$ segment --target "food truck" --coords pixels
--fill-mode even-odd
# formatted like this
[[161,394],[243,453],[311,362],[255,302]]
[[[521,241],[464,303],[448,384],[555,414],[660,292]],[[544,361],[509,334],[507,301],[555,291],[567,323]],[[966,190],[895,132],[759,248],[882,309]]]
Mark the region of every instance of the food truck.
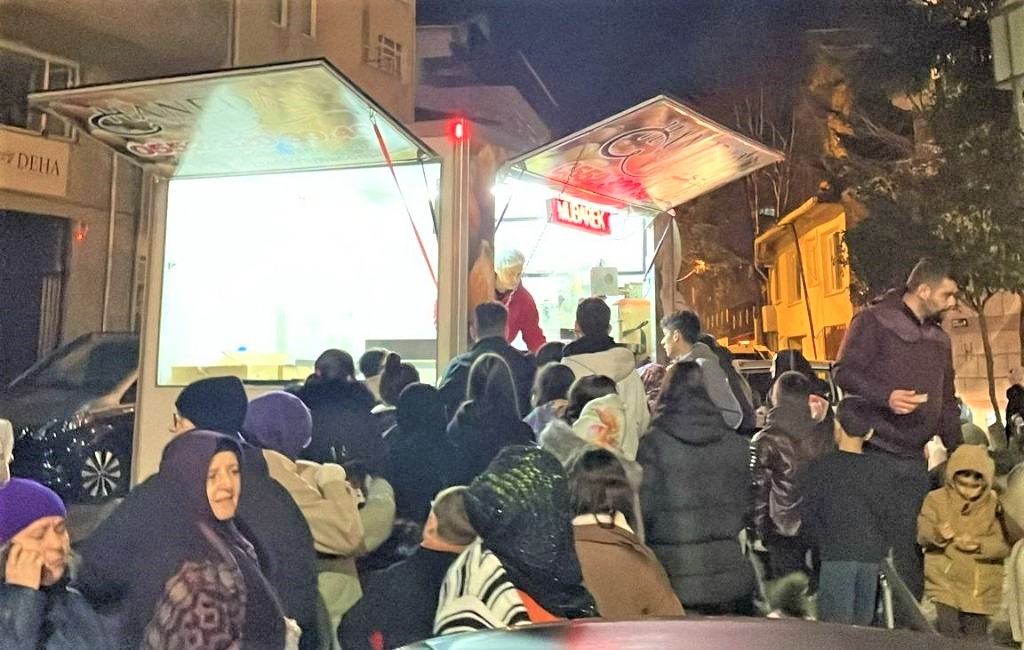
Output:
[[615,335],[633,345],[639,359],[650,355],[656,344],[657,304],[670,308],[679,264],[672,208],[782,158],[778,153],[714,123],[671,98],[661,96],[510,161],[501,149],[475,140],[471,122],[459,119],[410,131],[326,61],[315,60],[36,93],[29,97],[32,107],[63,118],[144,170],[148,240],[132,475],[136,484],[157,470],[181,387],[203,377],[235,375],[254,393],[307,377],[319,352],[336,346],[357,356],[373,346],[396,351],[418,368],[422,381],[433,383],[441,366],[469,345],[468,317],[475,305],[494,296],[494,248],[515,247],[528,256],[525,281],[541,309],[541,324],[549,340],[570,339],[577,302],[598,294],[614,305]]
[[417,366],[424,381],[432,382],[436,376],[438,328],[438,280],[450,275],[439,213],[440,157],[329,63],[317,60],[37,93],[29,98],[33,107],[64,118],[145,170],[149,240],[132,470],[136,483],[157,470],[181,387],[203,377],[236,375],[255,392],[307,377],[322,350],[339,347],[357,355],[372,346],[393,349]]
[[782,154],[716,123],[671,97],[661,95],[506,162],[495,194],[499,212],[494,234],[494,250],[516,249],[526,257],[523,284],[533,296],[540,313],[540,323],[547,340],[572,340],[578,301],[591,296],[603,296],[612,308],[612,336],[632,349],[639,363],[656,357],[658,317],[675,309],[675,286],[680,260],[673,208],[782,159]]

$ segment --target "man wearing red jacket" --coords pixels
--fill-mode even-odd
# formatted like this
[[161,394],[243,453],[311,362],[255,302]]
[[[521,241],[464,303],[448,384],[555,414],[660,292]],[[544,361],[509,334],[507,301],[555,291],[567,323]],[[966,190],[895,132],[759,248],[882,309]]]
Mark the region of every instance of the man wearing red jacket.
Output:
[[539,313],[534,299],[521,283],[525,259],[524,255],[516,250],[507,250],[496,259],[496,299],[508,308],[508,321],[506,340],[511,344],[520,333],[530,352],[535,353],[547,341],[539,325]]

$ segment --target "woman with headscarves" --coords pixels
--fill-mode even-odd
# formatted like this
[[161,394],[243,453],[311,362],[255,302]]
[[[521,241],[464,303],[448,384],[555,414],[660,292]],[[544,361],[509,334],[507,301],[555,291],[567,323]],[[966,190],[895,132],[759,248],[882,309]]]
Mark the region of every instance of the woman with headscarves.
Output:
[[508,365],[498,354],[486,353],[477,358],[470,370],[466,398],[447,427],[448,438],[456,449],[455,475],[450,477],[454,484],[469,484],[478,474],[484,470],[502,448],[512,445],[527,445],[533,443],[534,437],[532,429],[521,419],[513,377]]
[[106,648],[113,647],[101,620],[80,593],[68,588],[71,548],[66,523],[67,512],[59,496],[44,486],[29,480],[14,478],[0,488],[0,568],[4,569],[0,577],[0,648],[32,650],[75,650],[83,648]]
[[297,630],[284,616],[276,595],[262,574],[253,547],[233,522],[242,488],[239,444],[214,432],[196,431],[173,439],[165,448],[159,470],[174,490],[178,505],[175,516],[149,533],[162,542],[159,554],[120,558],[133,566],[134,583],[129,587],[130,608],[121,643],[122,648],[167,649],[236,648],[282,650]]
[[426,522],[434,496],[443,489],[455,484],[449,479],[454,450],[446,435],[447,417],[445,406],[437,389],[426,384],[412,383],[402,391],[397,403],[397,424],[388,437],[390,452],[390,470],[386,477],[396,492],[396,518],[413,521],[421,526]]
[[437,635],[598,616],[593,598],[584,586],[574,546],[571,505],[565,469],[554,456],[536,447],[513,446],[503,450],[465,492],[465,507],[469,520],[479,537],[450,567],[441,589],[434,630]]

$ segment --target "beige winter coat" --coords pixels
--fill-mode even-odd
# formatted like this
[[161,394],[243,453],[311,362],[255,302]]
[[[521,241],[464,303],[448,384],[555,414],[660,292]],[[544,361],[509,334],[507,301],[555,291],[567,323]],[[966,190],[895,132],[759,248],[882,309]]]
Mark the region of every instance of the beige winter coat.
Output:
[[[918,542],[924,548],[926,593],[937,602],[964,612],[988,615],[996,613],[1000,605],[1003,581],[1003,560],[1008,556],[1010,549],[1005,539],[999,519],[1000,508],[997,495],[987,488],[976,501],[967,501],[960,496],[953,484],[953,476],[957,471],[972,470],[981,474],[989,489],[994,478],[994,463],[984,447],[964,444],[949,457],[946,469],[946,486],[928,493],[918,518]],[[967,535],[980,545],[979,549],[969,552],[958,549],[955,539]],[[945,521],[951,525],[956,536],[953,541],[944,540],[938,529]]]

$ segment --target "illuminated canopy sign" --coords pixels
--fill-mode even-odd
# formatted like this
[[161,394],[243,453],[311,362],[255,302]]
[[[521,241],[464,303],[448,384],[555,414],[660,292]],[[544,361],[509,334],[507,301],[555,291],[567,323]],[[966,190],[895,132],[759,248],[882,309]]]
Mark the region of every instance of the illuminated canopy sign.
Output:
[[435,154],[328,62],[319,60],[36,93],[29,96],[30,106],[72,121],[76,126],[107,145],[166,176],[199,177],[385,165],[377,130],[395,164],[437,158]]
[[610,235],[610,212],[585,204],[563,199],[548,199],[549,222],[581,230],[598,235]]
[[510,177],[540,181],[567,195],[617,208],[627,206],[653,211],[665,211],[783,159],[781,153],[716,123],[677,101],[665,96],[658,96],[592,126],[514,159],[509,164]]

